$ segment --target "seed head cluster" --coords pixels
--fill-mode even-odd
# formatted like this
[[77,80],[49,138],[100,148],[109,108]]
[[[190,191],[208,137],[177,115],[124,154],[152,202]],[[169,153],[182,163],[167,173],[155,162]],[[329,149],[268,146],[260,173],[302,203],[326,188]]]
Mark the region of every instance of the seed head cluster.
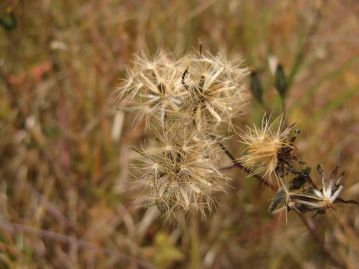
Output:
[[122,85],[118,90],[119,98],[119,103],[122,107],[126,106],[128,110],[137,112],[137,116],[140,120],[144,118],[151,121],[151,125],[159,122],[162,127],[168,122],[182,118],[190,124],[194,124],[199,129],[204,128],[217,127],[220,123],[229,124],[233,118],[240,116],[244,112],[249,96],[244,86],[243,80],[247,73],[246,69],[240,66],[241,61],[228,61],[221,53],[215,56],[207,52],[191,52],[183,57],[176,60],[166,52],[160,51],[152,58],[142,55],[137,55],[132,68],[127,71],[127,77]]
[[168,221],[177,220],[189,214],[199,213],[203,216],[212,211],[216,204],[217,193],[225,191],[228,184],[228,178],[221,171],[223,153],[216,138],[220,131],[220,126],[226,126],[231,127],[232,119],[242,115],[245,111],[249,96],[242,81],[248,71],[240,66],[241,61],[229,61],[221,54],[213,55],[208,52],[193,51],[178,59],[163,51],[159,51],[154,57],[149,57],[143,54],[136,56],[132,67],[128,69],[126,78],[118,89],[118,102],[119,106],[135,113],[137,122],[145,120],[147,136],[149,137],[147,146],[134,150],[133,170],[133,178],[139,189],[146,192],[141,197],[145,205],[157,205]]
[[340,184],[341,177],[334,183],[338,167],[333,172],[327,186],[324,172],[319,169],[323,186],[319,189],[310,177],[311,168],[298,158],[294,144],[298,132],[293,129],[293,125],[287,125],[284,115],[273,121],[265,115],[259,128],[255,126],[240,133],[240,142],[245,148],[240,158],[236,159],[226,148],[219,137],[224,137],[223,126],[233,127],[233,119],[245,113],[249,97],[244,82],[247,70],[241,67],[241,61],[230,61],[222,54],[213,55],[201,50],[188,53],[177,59],[167,52],[159,51],[153,58],[143,54],[137,55],[131,68],[127,70],[127,76],[117,91],[119,107],[135,112],[136,120],[147,123],[144,131],[145,145],[133,150],[133,181],[143,193],[138,197],[145,206],[157,205],[167,221],[179,221],[192,214],[199,214],[204,216],[213,211],[217,203],[217,194],[226,190],[229,179],[224,173],[223,157],[227,156],[234,164],[228,168],[238,167],[273,187],[272,182],[265,179],[275,177],[277,191],[269,206],[269,212],[273,213],[277,212],[295,210],[300,213],[310,212],[323,213],[335,203],[356,203],[351,200],[345,201],[340,196],[344,187]]

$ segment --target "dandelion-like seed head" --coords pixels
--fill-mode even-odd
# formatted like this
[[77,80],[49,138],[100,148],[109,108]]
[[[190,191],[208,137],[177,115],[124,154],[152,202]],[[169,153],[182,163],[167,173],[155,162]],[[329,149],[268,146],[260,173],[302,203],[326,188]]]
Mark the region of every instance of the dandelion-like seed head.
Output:
[[185,117],[190,125],[194,122],[198,129],[203,129],[223,123],[230,125],[233,118],[242,114],[245,110],[249,95],[245,88],[243,80],[247,73],[247,69],[240,67],[241,61],[228,61],[221,53],[215,56],[209,53],[192,52],[177,60],[161,50],[152,59],[145,55],[137,55],[132,68],[128,70],[126,79],[118,90],[120,104],[126,103],[128,110],[137,112],[137,118],[158,119],[163,127],[165,122]]
[[191,52],[178,61],[179,68],[183,70],[182,79],[182,88],[188,92],[189,96],[187,100],[187,110],[188,114],[196,124],[197,128],[200,129],[207,124],[216,125],[222,123],[231,124],[231,120],[235,117],[241,115],[245,110],[249,97],[244,85],[243,80],[247,73],[247,69],[240,67],[241,61],[228,61],[221,53],[215,56],[207,52]]
[[152,59],[143,54],[136,56],[132,68],[127,71],[127,77],[122,85],[118,89],[120,103],[125,103],[130,111],[135,111],[139,120],[145,117],[146,119],[150,118],[159,120],[163,124],[169,114],[179,111],[184,102],[185,96],[188,94],[180,89],[180,79],[181,75],[177,67],[174,59],[168,54],[163,51],[159,51]]
[[290,162],[290,153],[293,147],[289,137],[291,132],[292,127],[285,127],[283,117],[280,117],[271,124],[269,122],[269,118],[264,117],[262,123],[261,128],[254,127],[247,130],[241,137],[241,142],[246,145],[246,149],[244,155],[240,160],[246,168],[248,168],[254,174],[264,174],[264,176],[273,174],[280,163],[286,163]]
[[136,158],[138,163],[134,166],[136,182],[138,187],[146,191],[145,200],[145,205],[151,205],[156,204],[165,216],[167,220],[175,220],[180,218],[187,214],[200,213],[204,216],[208,213],[212,211],[216,204],[216,193],[225,191],[229,179],[219,171],[217,167],[221,161],[219,149],[214,140],[207,138],[195,131],[190,131],[176,125],[165,132],[160,132],[156,135],[154,140],[145,148],[136,151]]

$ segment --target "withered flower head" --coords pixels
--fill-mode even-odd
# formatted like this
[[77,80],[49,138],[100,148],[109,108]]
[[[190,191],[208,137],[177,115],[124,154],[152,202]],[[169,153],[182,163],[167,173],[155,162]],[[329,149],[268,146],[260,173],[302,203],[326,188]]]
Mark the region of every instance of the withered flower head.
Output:
[[138,162],[134,166],[135,183],[148,193],[144,195],[146,205],[151,205],[156,204],[168,220],[178,219],[189,213],[195,213],[200,212],[203,216],[212,211],[216,203],[215,194],[218,192],[224,191],[227,185],[228,178],[218,170],[218,166],[221,160],[220,150],[213,139],[209,139],[200,134],[196,131],[186,130],[180,123],[168,128],[165,133],[161,132],[151,141],[147,147],[136,151],[135,158]]
[[302,194],[297,194],[293,196],[293,200],[297,205],[301,205],[305,206],[307,210],[315,210],[324,211],[329,208],[333,208],[334,202],[338,199],[340,195],[343,190],[343,185],[341,185],[341,181],[343,177],[342,173],[337,179],[335,184],[334,181],[337,174],[338,167],[337,166],[333,172],[332,171],[328,186],[326,183],[326,176],[321,166],[318,166],[318,171],[321,177],[321,182],[322,186],[320,190],[315,188],[312,188],[306,191]]
[[279,118],[270,124],[269,119],[265,116],[262,121],[262,125],[259,129],[255,126],[252,128],[248,128],[247,132],[242,134],[240,142],[246,145],[246,148],[244,154],[240,159],[244,166],[250,170],[254,174],[264,174],[264,176],[270,175],[274,173],[279,165],[284,163],[290,163],[291,151],[294,147],[291,142],[290,135],[292,127],[285,127],[283,117]]
[[224,123],[231,124],[231,119],[244,113],[249,97],[244,85],[243,80],[247,73],[247,69],[241,67],[241,61],[228,61],[222,54],[212,55],[208,52],[192,52],[178,60],[178,65],[182,72],[182,87],[189,95],[187,101],[187,113],[196,124],[197,128],[200,129],[207,124],[215,124]]
[[178,112],[183,104],[187,93],[181,89],[180,85],[181,79],[181,74],[178,69],[174,60],[168,54],[163,51],[159,51],[152,59],[145,55],[137,55],[134,61],[132,68],[127,71],[127,77],[122,86],[118,87],[119,98],[119,102],[126,105],[128,110],[138,112],[137,116],[140,120],[144,117],[147,119],[151,117],[160,120],[162,125],[169,113]]
[[[330,208],[334,208],[334,203],[340,202],[338,203],[358,204],[358,202],[351,200],[347,201],[339,197],[343,190],[343,186],[341,183],[344,173],[342,173],[337,179],[338,165],[332,172],[330,177],[329,184],[326,184],[326,177],[322,166],[318,166],[318,171],[321,177],[321,188],[317,187],[310,177],[309,173],[305,172],[289,181],[287,185],[283,185],[274,196],[269,207],[269,212],[273,213],[285,211],[286,213],[290,210],[295,210],[300,213],[303,213],[315,211],[317,213],[325,213],[326,209]],[[293,181],[297,181],[297,183],[293,185]],[[298,181],[301,177],[303,179]]]

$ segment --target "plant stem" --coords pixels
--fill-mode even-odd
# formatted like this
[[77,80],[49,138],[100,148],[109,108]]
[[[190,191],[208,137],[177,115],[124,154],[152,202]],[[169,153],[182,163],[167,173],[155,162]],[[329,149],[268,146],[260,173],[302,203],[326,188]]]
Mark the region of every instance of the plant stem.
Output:
[[308,51],[311,38],[313,37],[317,30],[322,17],[322,7],[324,6],[325,2],[318,7],[317,7],[315,15],[313,20],[306,35],[305,35],[304,39],[301,43],[300,47],[297,53],[293,64],[290,71],[288,79],[288,89],[291,86],[297,73],[298,73],[299,68],[305,57],[305,53]]
[[[243,164],[238,161],[226,148],[221,142],[218,142],[218,144],[226,155],[230,158],[233,163],[233,167],[237,167],[239,168],[251,176],[255,177],[257,179],[262,182],[262,183],[268,187],[269,187],[274,191],[278,190],[277,189],[277,188],[265,179],[258,175],[253,173],[251,170],[243,166]],[[227,169],[232,167],[227,167],[223,169]]]
[[296,211],[295,211],[302,221],[312,237],[316,242],[318,246],[319,246],[324,257],[328,258],[332,263],[332,264],[337,266],[339,268],[346,268],[346,266],[341,262],[337,260],[333,254],[329,251],[325,245],[325,244],[321,239],[319,234],[317,233],[315,225],[311,220],[309,220],[303,215]]
[[191,226],[190,230],[191,234],[191,251],[190,268],[193,269],[199,269],[200,267],[200,250],[199,252],[200,246],[200,241],[198,231],[199,233],[198,226],[198,221],[197,219],[193,217],[191,221]]

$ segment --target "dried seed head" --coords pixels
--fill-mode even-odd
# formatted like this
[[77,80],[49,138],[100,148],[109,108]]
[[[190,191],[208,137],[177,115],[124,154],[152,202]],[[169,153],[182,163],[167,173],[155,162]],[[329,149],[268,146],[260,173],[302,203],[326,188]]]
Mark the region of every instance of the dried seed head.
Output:
[[137,112],[138,119],[146,118],[159,119],[162,125],[168,114],[179,111],[184,102],[184,98],[188,94],[180,88],[180,74],[175,62],[167,53],[160,51],[151,59],[145,55],[137,55],[132,68],[127,71],[127,77],[122,86],[118,88],[119,98],[119,103],[126,103],[128,110]]
[[203,216],[212,211],[215,206],[216,202],[215,196],[217,192],[224,191],[227,185],[228,178],[220,172],[217,168],[221,160],[220,150],[216,144],[216,141],[206,138],[196,132],[184,129],[182,125],[175,125],[165,132],[158,135],[146,148],[136,151],[136,157],[137,163],[134,167],[136,177],[135,181],[138,187],[147,191],[145,198],[146,205],[151,205],[156,204],[165,216],[167,220],[175,220],[180,218],[189,213],[201,213]]
[[244,86],[243,79],[247,73],[246,69],[240,67],[240,61],[229,61],[221,54],[214,56],[209,53],[201,53],[193,52],[186,55],[176,61],[162,50],[151,59],[144,55],[136,57],[133,67],[127,73],[127,77],[122,86],[118,88],[119,102],[127,104],[129,110],[138,112],[137,116],[140,120],[144,117],[159,120],[162,126],[171,119],[186,118],[188,123],[195,123],[198,129],[207,128],[216,124],[223,123],[231,125],[231,120],[244,112],[249,96]]
[[273,174],[280,163],[290,162],[290,149],[293,149],[293,145],[290,142],[289,136],[291,131],[291,127],[285,128],[283,117],[280,117],[271,124],[269,122],[269,118],[264,117],[263,119],[261,128],[259,129],[255,127],[252,129],[248,127],[248,131],[241,136],[241,142],[246,145],[245,154],[240,160],[246,168],[250,169],[255,174],[259,174],[263,173],[265,176]]
[[183,89],[187,91],[189,95],[187,102],[187,112],[194,121],[199,129],[208,123],[212,125],[222,123],[231,124],[232,118],[238,116],[244,112],[247,103],[249,99],[249,95],[244,85],[243,80],[247,73],[247,69],[240,67],[241,61],[229,61],[225,59],[224,55],[220,54],[215,56],[207,52],[191,52],[178,61],[179,68],[183,71],[182,83]]

